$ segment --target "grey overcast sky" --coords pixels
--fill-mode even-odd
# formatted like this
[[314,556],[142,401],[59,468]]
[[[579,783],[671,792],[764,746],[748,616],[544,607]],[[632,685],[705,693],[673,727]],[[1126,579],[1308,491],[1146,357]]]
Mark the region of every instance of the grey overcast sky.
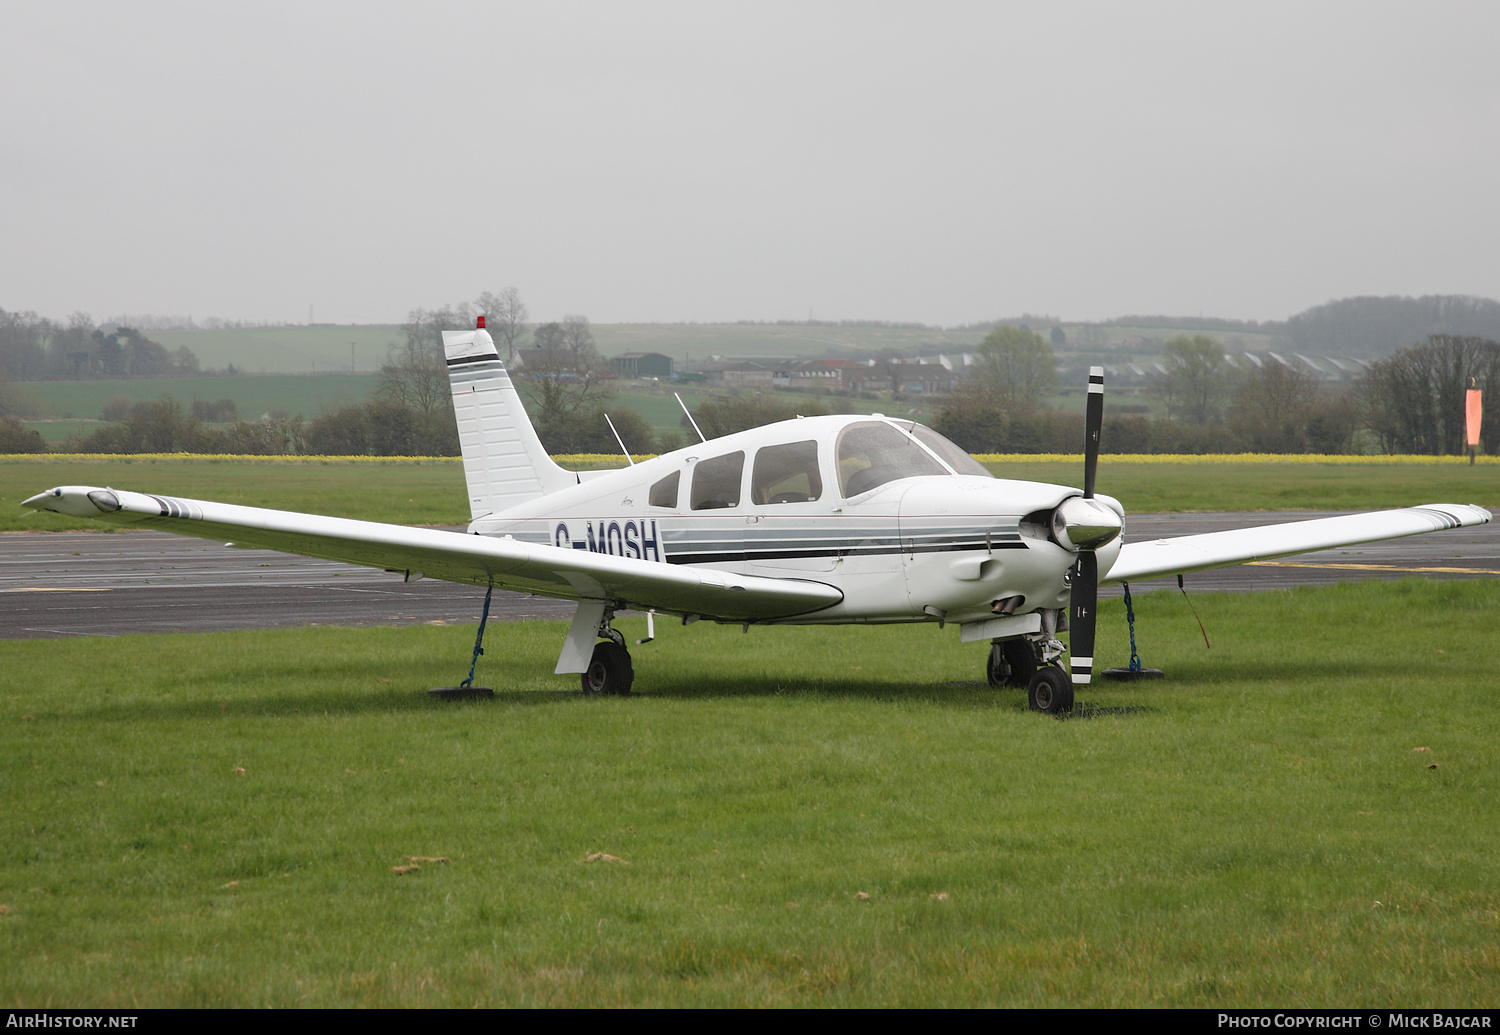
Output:
[[88,2],[0,0],[0,307],[61,317],[73,311],[304,321],[376,322],[515,284],[538,319],[582,312],[597,322],[859,318],[951,324],[1031,311],[1076,320],[1144,312],[1276,320],[1332,298],[1358,294],[1500,294],[1500,4],[1488,2],[1000,3],[668,3]]

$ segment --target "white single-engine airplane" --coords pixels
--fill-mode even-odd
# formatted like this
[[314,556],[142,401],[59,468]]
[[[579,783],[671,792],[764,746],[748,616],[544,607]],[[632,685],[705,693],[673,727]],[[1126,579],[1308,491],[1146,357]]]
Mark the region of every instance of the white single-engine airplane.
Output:
[[[1098,581],[1125,582],[1487,522],[1492,514],[1476,506],[1439,504],[1128,544],[1122,542],[1124,511],[1117,500],[1093,492],[1104,401],[1102,368],[1091,369],[1083,488],[997,479],[955,445],[921,424],[879,416],[828,416],[791,420],[696,444],[620,470],[576,473],[561,469],[544,451],[481,318],[477,330],[443,334],[473,519],[467,534],[82,486],[58,487],[24,501],[27,507],[396,571],[578,601],[555,672],[581,673],[584,692],[628,694],[634,674],[623,636],[610,625],[616,611],[627,608],[735,624],[871,624],[932,621],[959,625],[961,642],[991,641],[987,675],[992,685],[1026,685],[1033,709],[1065,712],[1091,675]],[[483,619],[473,658],[482,654]],[[1060,659],[1069,650],[1071,680]],[[1055,635],[1070,630],[1070,649]]]

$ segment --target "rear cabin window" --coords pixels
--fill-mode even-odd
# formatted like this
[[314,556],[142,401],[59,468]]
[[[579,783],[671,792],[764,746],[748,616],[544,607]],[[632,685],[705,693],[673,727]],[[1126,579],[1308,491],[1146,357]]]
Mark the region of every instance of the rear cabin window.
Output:
[[752,471],[751,502],[757,505],[770,505],[816,501],[822,494],[822,484],[818,466],[817,445],[814,440],[761,448],[757,453]]
[[745,455],[742,450],[699,462],[693,472],[691,495],[691,509],[695,511],[737,507],[740,501],[741,483]]
[[853,424],[840,433],[836,449],[841,493],[846,498],[855,496],[893,480],[907,477],[931,475],[950,475],[949,471],[907,435],[886,423],[873,421]]
[[677,504],[680,480],[680,472],[675,472],[655,483],[651,487],[649,497],[649,504],[654,507],[676,508]]

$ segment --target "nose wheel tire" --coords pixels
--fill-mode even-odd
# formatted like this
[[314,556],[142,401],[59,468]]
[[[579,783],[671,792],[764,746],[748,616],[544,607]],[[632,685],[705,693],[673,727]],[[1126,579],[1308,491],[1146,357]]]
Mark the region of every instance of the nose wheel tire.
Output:
[[1028,702],[1031,709],[1046,714],[1058,714],[1070,711],[1074,703],[1073,685],[1068,675],[1059,668],[1049,665],[1038,670],[1032,675],[1028,687]]
[[633,668],[628,651],[614,642],[604,641],[595,645],[588,667],[583,673],[581,679],[583,693],[587,695],[629,695],[633,679]]

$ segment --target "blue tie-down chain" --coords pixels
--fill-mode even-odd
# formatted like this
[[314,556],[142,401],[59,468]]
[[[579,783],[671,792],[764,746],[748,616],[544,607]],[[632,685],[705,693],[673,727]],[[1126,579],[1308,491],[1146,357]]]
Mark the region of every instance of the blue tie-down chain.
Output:
[[1140,672],[1142,668],[1142,663],[1137,651],[1135,632],[1135,618],[1130,590],[1128,584],[1122,582],[1124,593],[1124,601],[1126,609],[1131,651],[1129,666],[1130,672]]
[[460,685],[463,688],[471,688],[478,659],[484,653],[482,643],[493,591],[492,583],[487,589],[481,622],[478,629],[469,675]]

